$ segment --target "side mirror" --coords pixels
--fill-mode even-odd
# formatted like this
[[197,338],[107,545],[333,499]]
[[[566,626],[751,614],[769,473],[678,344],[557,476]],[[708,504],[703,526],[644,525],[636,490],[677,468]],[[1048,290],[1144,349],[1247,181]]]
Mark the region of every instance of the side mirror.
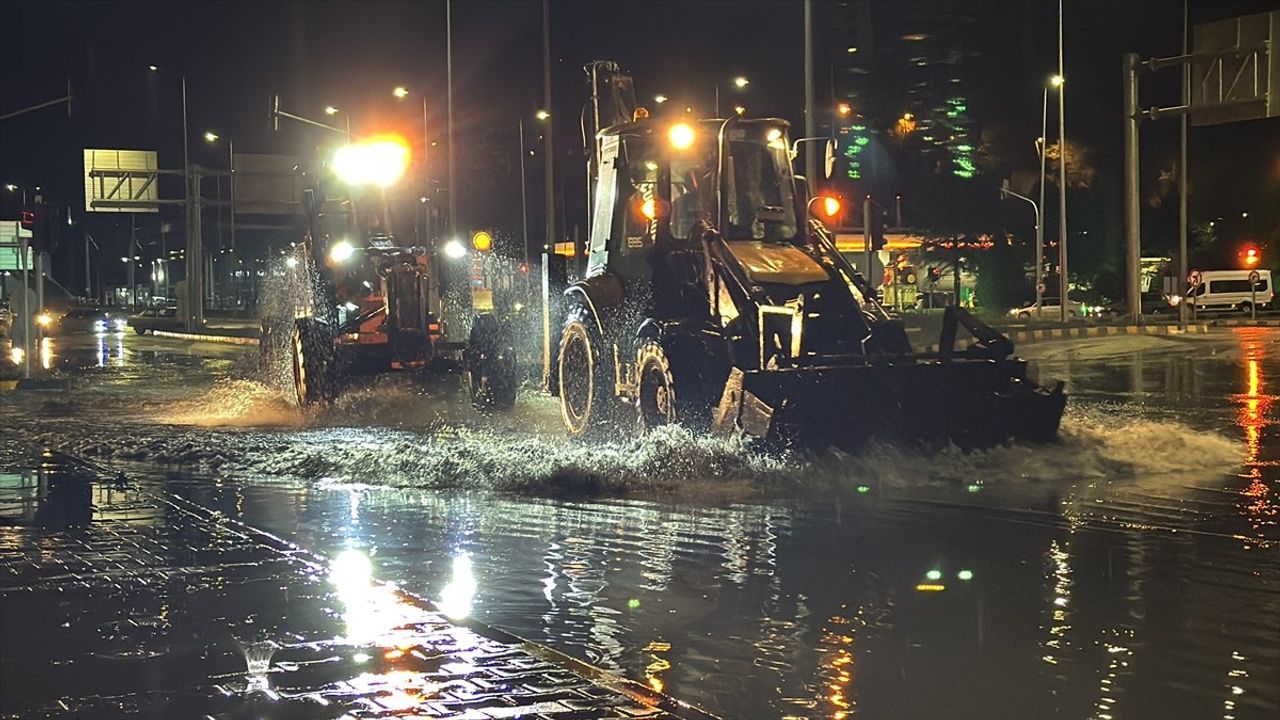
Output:
[[824,161],[824,175],[826,179],[830,179],[834,172],[836,159],[837,145],[835,139],[828,139],[825,144]]

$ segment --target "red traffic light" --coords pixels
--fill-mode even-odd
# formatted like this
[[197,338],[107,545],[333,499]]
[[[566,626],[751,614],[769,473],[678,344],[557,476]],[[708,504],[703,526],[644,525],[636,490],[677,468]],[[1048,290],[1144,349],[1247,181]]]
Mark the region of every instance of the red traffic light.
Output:
[[33,229],[35,218],[35,213],[32,211],[22,211],[20,223],[24,229]]

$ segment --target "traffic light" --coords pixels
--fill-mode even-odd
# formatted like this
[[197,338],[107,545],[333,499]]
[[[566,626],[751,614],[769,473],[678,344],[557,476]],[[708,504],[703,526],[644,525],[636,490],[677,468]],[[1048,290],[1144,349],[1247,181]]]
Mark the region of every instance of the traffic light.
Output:
[[35,218],[35,213],[32,211],[25,210],[21,212],[20,224],[22,228],[26,230],[32,230]]

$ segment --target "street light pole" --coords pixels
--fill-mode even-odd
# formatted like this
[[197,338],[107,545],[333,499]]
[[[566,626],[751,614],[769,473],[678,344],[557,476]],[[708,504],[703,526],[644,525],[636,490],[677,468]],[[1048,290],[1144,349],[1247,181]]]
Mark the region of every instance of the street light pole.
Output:
[[[1035,315],[1039,319],[1043,302],[1044,284],[1044,231],[1042,216],[1036,223],[1036,265],[1035,280],[1036,284],[1035,293]],[[1042,129],[1038,145],[1039,163],[1039,197],[1038,208],[1044,208],[1045,197],[1047,134],[1047,109],[1048,87],[1044,86],[1042,96]]]
[[529,259],[529,247],[527,201],[525,160],[526,156],[523,129],[523,118],[519,118],[518,122],[520,169],[521,193],[522,221],[522,228],[525,266],[528,267]]
[[1063,54],[1063,0],[1058,1],[1058,114],[1059,136],[1059,185],[1058,189],[1060,214],[1059,219],[1060,269],[1060,299],[1061,321],[1065,323],[1068,315],[1069,290],[1068,273],[1068,238],[1066,193],[1067,173],[1066,169],[1067,155],[1067,142],[1065,132],[1065,103],[1064,99],[1065,77]]
[[[550,245],[553,253],[557,237],[556,232],[554,190],[554,156],[551,77],[550,70],[550,13],[549,0],[543,0],[543,69],[544,99],[543,106],[547,115],[544,119],[546,123],[544,146],[544,169],[546,235],[544,245]],[[578,260],[575,246],[575,261]]]
[[452,73],[452,45],[451,0],[446,0],[446,47],[447,101],[448,105],[447,118],[447,133],[448,197],[448,218],[447,225],[449,236],[453,237],[456,226],[456,198],[457,194],[455,169],[454,112]]

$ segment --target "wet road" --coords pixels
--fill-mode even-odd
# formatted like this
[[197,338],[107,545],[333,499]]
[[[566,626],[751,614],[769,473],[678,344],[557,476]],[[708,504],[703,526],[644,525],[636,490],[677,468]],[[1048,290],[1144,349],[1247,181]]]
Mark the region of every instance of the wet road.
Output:
[[71,388],[0,395],[4,443],[66,451],[331,557],[353,549],[371,558],[377,576],[434,599],[450,600],[456,558],[467,557],[476,582],[464,608],[484,622],[554,647],[728,717],[1147,718],[1273,718],[1280,712],[1280,434],[1272,401],[1280,384],[1280,331],[1241,328],[1196,338],[1133,337],[1048,343],[1023,348],[1044,375],[1066,379],[1073,396],[1061,443],[1049,448],[1005,448],[973,455],[876,447],[863,457],[772,458],[677,431],[614,443],[572,444],[561,439],[554,403],[526,397],[515,414],[489,420],[472,415],[449,379],[392,378],[355,390],[331,409],[302,416],[256,378],[252,350],[115,335],[55,341],[48,363],[72,381]]

